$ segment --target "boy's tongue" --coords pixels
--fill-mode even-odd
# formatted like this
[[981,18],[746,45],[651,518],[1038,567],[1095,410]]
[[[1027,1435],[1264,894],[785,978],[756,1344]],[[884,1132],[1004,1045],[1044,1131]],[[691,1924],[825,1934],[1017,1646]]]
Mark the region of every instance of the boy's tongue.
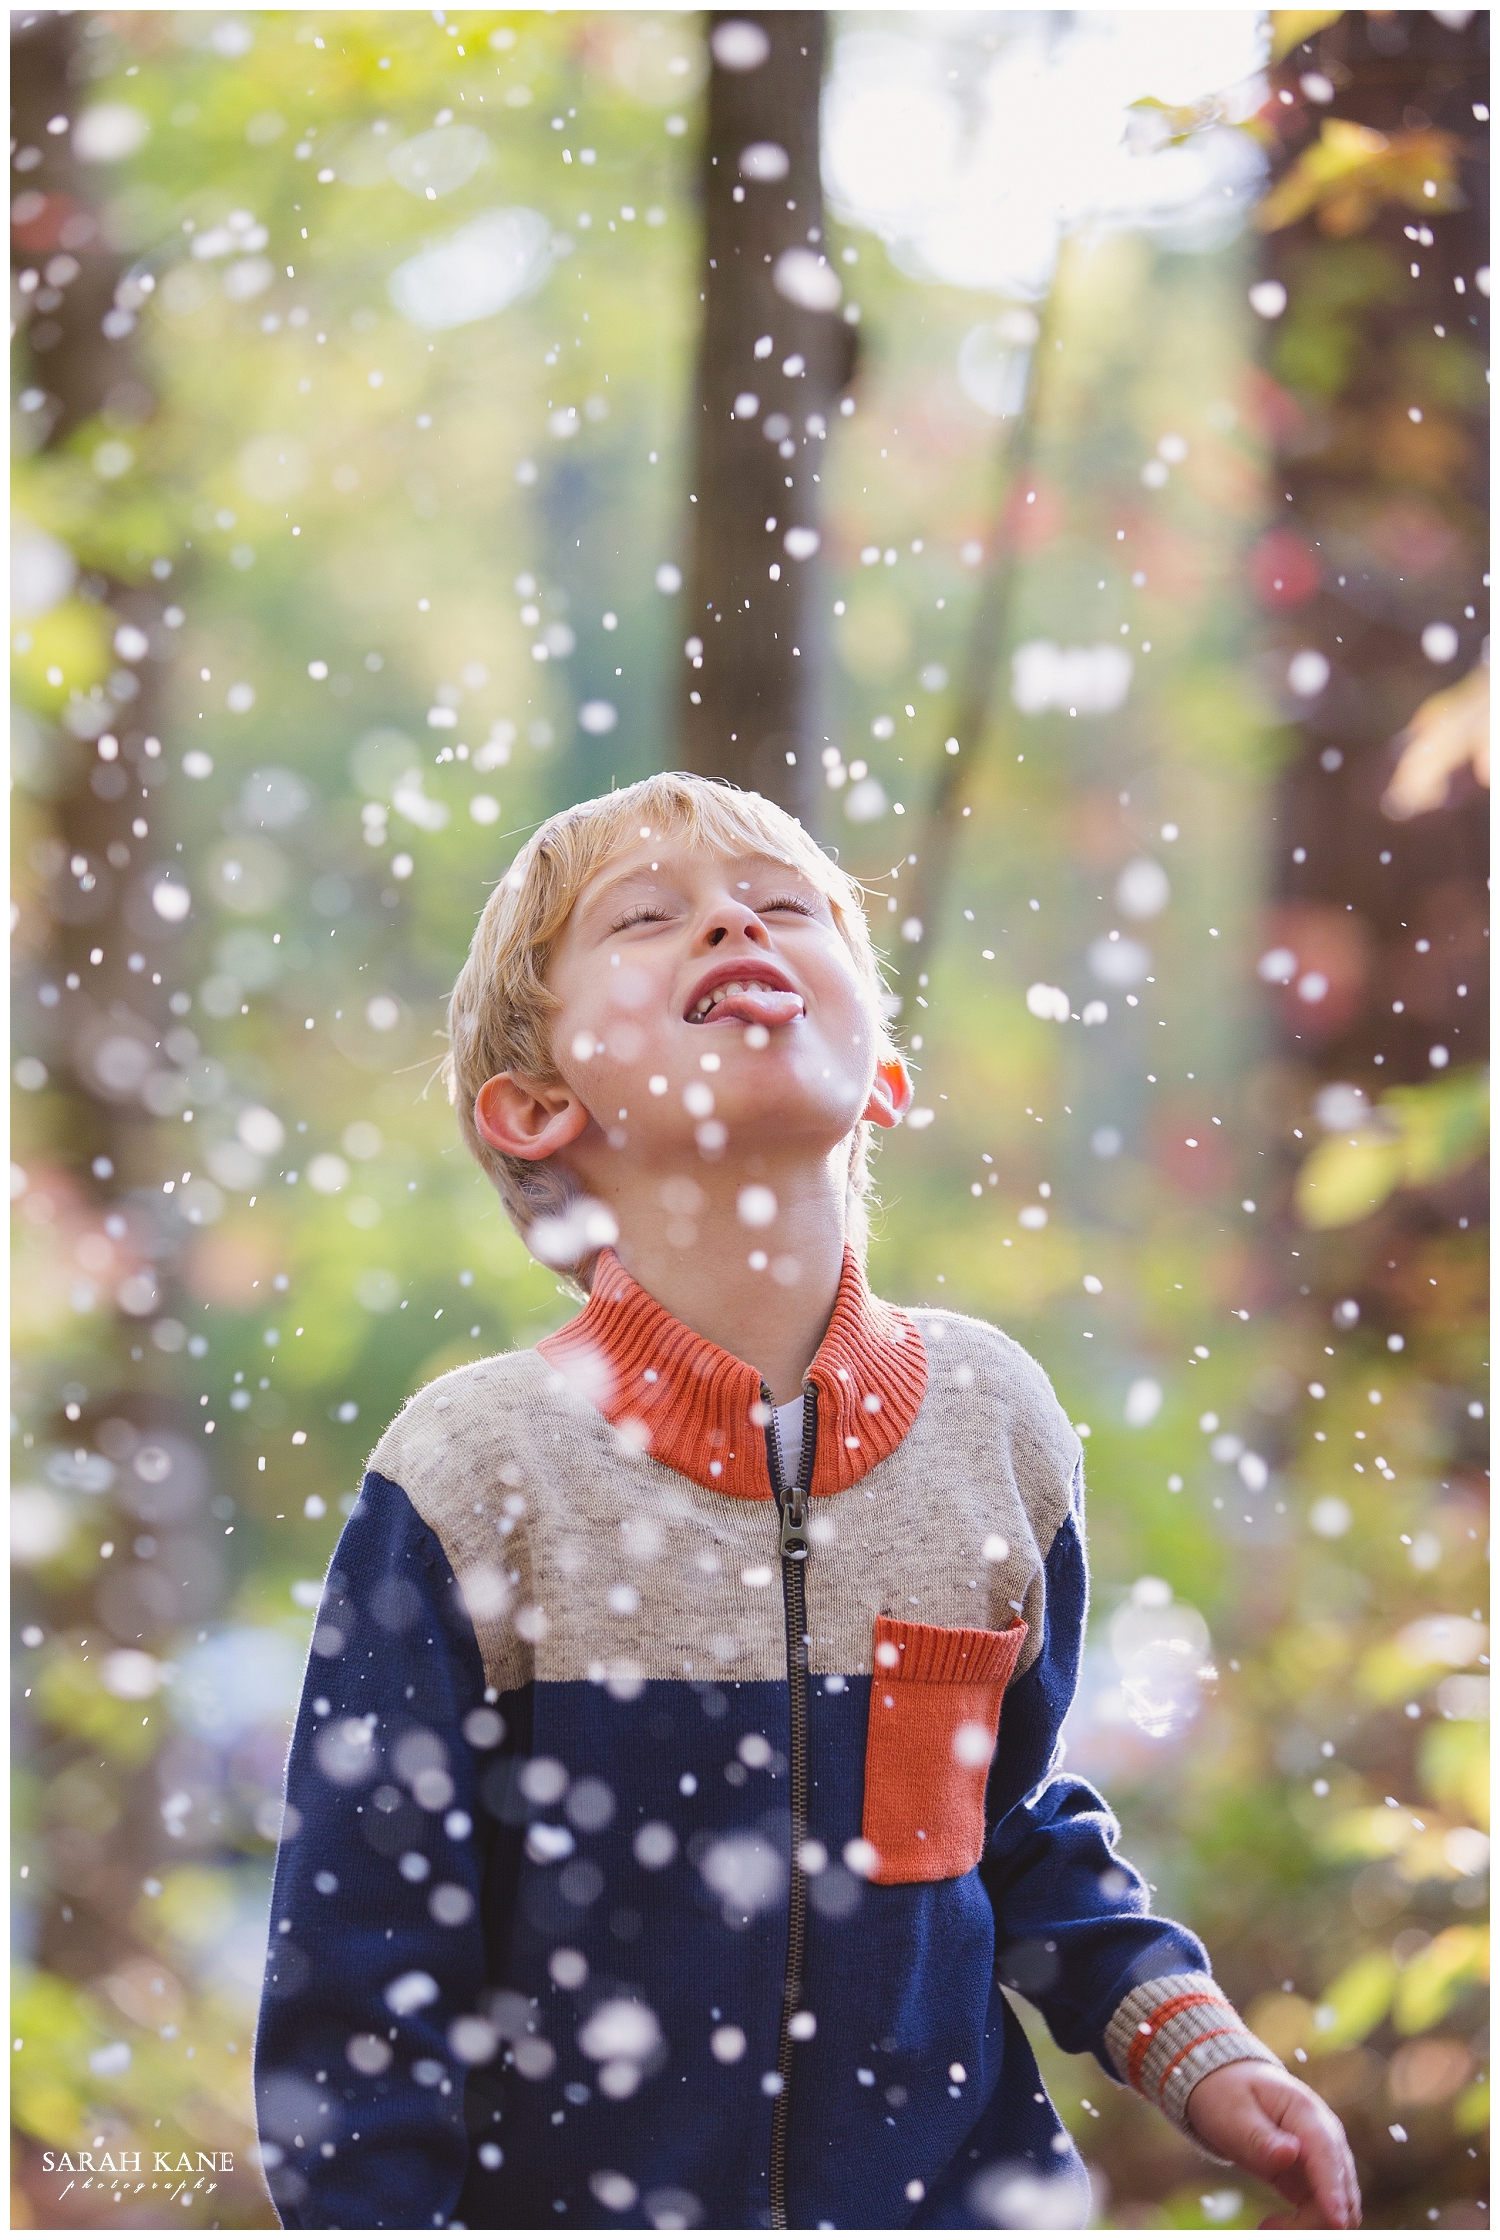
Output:
[[709,1024],[737,1020],[747,1024],[771,1027],[789,1023],[805,1014],[804,999],[794,991],[769,989],[759,990],[741,989],[732,994],[720,995],[709,1017]]

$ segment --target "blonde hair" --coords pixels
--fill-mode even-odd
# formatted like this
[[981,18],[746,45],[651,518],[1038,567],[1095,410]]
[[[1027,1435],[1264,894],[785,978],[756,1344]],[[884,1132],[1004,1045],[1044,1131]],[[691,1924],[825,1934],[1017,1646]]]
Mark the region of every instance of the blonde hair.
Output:
[[[580,894],[598,871],[641,836],[671,836],[727,854],[767,853],[804,873],[825,896],[860,977],[868,987],[877,1021],[876,1059],[897,1055],[885,1017],[885,989],[857,883],[819,849],[799,823],[768,799],[715,780],[673,771],[559,811],[535,832],[490,895],[450,998],[443,1078],[466,1143],[494,1184],[514,1226],[524,1239],[537,1220],[562,1214],[578,1191],[571,1177],[551,1160],[531,1162],[499,1152],[481,1136],[475,1122],[475,1100],[486,1079],[512,1071],[551,1085],[559,1078],[551,1049],[551,1023],[559,1002],[547,985],[547,970]],[[868,1123],[860,1121],[851,1135],[845,1234],[862,1260],[867,1248],[871,1191]]]

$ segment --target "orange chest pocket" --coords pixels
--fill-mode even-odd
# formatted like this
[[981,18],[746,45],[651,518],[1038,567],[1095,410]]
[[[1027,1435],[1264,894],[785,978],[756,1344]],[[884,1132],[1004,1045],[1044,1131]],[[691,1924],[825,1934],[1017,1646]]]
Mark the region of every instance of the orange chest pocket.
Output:
[[862,1834],[879,1858],[869,1877],[878,1884],[925,1882],[962,1876],[978,1864],[985,1842],[984,1798],[988,1771],[997,1735],[1004,1690],[1011,1678],[1029,1629],[1020,1621],[1001,1632],[903,1623],[879,1615],[874,1622],[874,1649],[865,1766]]

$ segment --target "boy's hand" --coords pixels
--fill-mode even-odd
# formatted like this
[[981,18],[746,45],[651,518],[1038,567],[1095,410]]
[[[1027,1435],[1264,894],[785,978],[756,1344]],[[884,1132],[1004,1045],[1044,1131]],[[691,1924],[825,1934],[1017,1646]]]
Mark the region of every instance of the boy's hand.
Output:
[[1261,2060],[1228,2063],[1201,2081],[1188,2097],[1186,2114],[1192,2129],[1205,2145],[1254,2176],[1272,2184],[1292,2206],[1293,2214],[1266,2218],[1262,2228],[1353,2229],[1361,2224],[1361,2198],[1354,2164],[1342,2126],[1330,2108],[1300,2080]]

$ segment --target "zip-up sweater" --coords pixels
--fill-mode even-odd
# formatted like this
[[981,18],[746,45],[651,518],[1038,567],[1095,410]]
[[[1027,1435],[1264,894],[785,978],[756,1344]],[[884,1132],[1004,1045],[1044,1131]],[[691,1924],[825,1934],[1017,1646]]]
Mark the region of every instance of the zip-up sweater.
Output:
[[1064,1770],[1058,1732],[1075,1690],[1087,1601],[1080,1446],[1040,1367],[994,1327],[944,1311],[910,1316],[871,1297],[852,1253],[804,1393],[802,1453],[784,1455],[760,1375],[667,1315],[604,1251],[585,1311],[550,1340],[440,1377],[405,1408],[378,1444],[327,1576],[291,1751],[255,2070],[265,2169],[282,2224],[302,2228],[1082,2226],[1089,2201],[1081,2160],[1046,2096],[1007,1988],[1035,2003],[1065,2050],[1086,2050],[1185,2129],[1188,2093],[1212,2069],[1239,2058],[1272,2060],[1215,1986],[1198,1940],[1150,1909],[1104,1800]]

